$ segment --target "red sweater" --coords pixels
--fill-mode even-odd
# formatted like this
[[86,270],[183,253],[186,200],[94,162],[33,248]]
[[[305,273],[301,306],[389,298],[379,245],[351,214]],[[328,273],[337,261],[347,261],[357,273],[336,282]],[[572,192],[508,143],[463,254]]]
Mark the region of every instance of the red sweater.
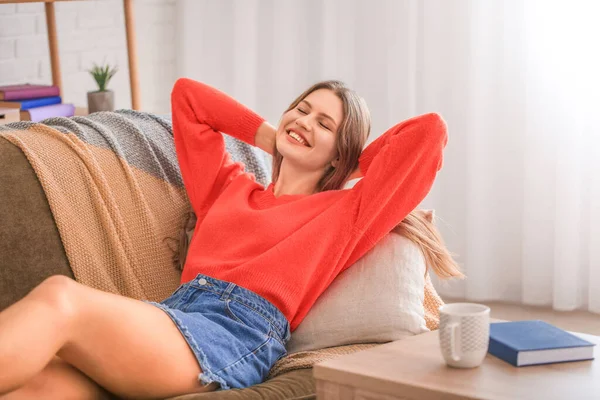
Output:
[[392,127],[363,150],[358,163],[363,177],[350,189],[328,191],[310,195],[283,195],[275,198],[272,183],[266,188],[255,180],[255,175],[245,172],[243,163],[233,162],[226,150],[221,131],[254,146],[255,133],[264,119],[232,98],[212,87],[189,79],[180,78],[172,90],[172,107],[175,144],[184,184],[198,219],[180,283],[191,281],[199,273],[235,283],[262,296],[279,308],[291,323],[291,330],[295,330],[316,300],[337,276],[371,249],[415,208],[428,193],[442,164],[442,153],[447,141],[446,125],[439,115],[432,113],[409,119]]

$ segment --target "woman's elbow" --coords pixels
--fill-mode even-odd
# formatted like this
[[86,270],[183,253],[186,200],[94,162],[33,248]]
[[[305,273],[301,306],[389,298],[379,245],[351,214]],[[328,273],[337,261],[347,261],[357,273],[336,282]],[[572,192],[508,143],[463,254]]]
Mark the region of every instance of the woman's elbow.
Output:
[[172,104],[180,100],[185,98],[187,93],[190,93],[194,86],[200,83],[188,78],[183,77],[177,79],[173,86],[171,93],[171,100]]
[[440,143],[444,148],[448,140],[447,125],[445,121],[440,114],[434,112],[423,115],[423,121],[427,127],[427,131],[428,135],[433,142]]
[[183,92],[185,91],[185,87],[189,85],[188,84],[189,79],[187,78],[178,78],[175,82],[172,89],[171,93],[171,97],[172,99],[178,96]]

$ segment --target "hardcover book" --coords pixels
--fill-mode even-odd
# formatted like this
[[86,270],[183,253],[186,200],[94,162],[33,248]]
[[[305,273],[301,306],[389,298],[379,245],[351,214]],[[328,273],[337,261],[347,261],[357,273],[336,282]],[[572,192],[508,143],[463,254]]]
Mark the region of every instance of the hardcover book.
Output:
[[594,358],[594,344],[566,331],[540,320],[531,320],[527,321],[519,321],[490,324],[490,330],[489,353],[517,367],[531,365],[554,363],[560,362],[590,360]]
[[75,109],[74,104],[57,104],[53,105],[39,107],[28,109],[30,110],[21,111],[20,115],[22,121],[27,121],[38,122],[46,118],[63,116],[64,117],[69,117],[74,115]]
[[31,99],[16,100],[6,101],[0,101],[0,107],[11,108],[15,108],[23,110],[27,110],[31,108],[39,107],[48,105],[59,104],[63,101],[60,96],[53,96],[51,97],[46,97]]
[[49,85],[21,84],[23,85],[16,85],[0,86],[0,100],[13,100],[30,99],[44,97],[60,96],[60,91],[58,87],[59,86]]

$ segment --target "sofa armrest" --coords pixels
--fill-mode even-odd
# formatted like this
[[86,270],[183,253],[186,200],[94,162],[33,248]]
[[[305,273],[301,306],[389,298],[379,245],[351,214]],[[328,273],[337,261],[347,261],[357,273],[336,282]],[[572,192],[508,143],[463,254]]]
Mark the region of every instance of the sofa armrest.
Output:
[[0,311],[23,297],[48,276],[59,274],[74,278],[48,203],[41,185],[33,169],[20,149],[0,136],[0,199]]

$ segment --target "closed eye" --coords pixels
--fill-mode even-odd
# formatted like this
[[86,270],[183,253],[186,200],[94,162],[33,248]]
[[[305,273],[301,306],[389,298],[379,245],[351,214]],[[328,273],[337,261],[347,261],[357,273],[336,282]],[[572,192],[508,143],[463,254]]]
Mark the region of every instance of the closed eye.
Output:
[[[297,110],[301,113],[305,115],[307,114],[307,112],[299,107],[297,107]],[[330,130],[330,128],[324,124],[320,122],[319,124],[324,128],[328,130]]]

